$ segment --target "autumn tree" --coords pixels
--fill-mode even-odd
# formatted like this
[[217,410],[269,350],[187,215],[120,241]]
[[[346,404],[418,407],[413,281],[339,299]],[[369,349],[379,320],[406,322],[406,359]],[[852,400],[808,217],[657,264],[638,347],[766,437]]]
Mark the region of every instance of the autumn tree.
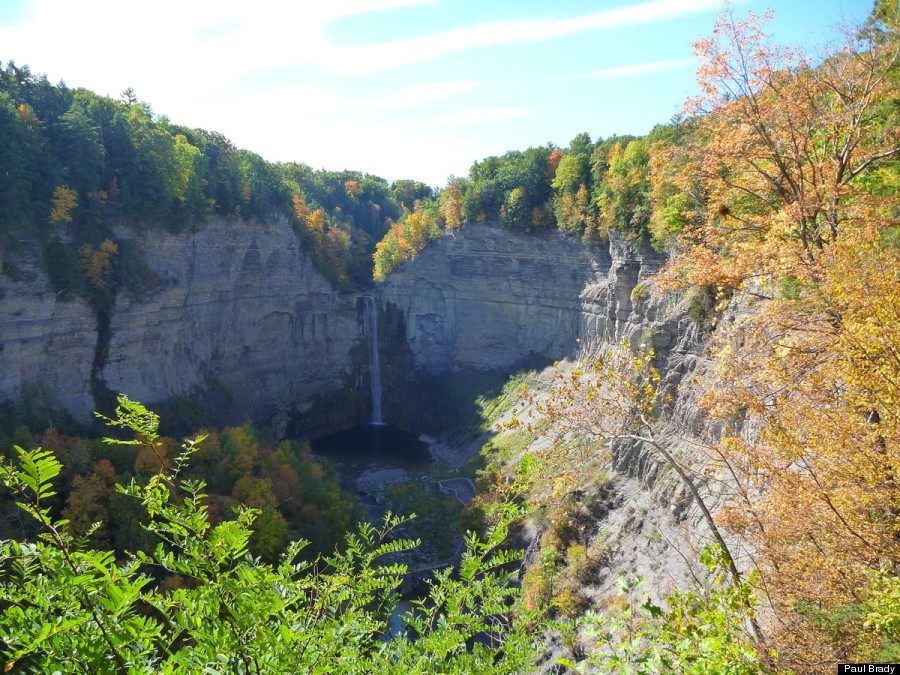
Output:
[[872,30],[850,33],[844,49],[817,64],[796,50],[771,44],[764,30],[769,15],[738,21],[727,12],[716,25],[715,37],[698,41],[694,48],[703,62],[697,73],[702,94],[686,102],[686,114],[697,117],[689,142],[673,151],[684,158],[684,188],[705,190],[706,219],[695,219],[685,233],[692,245],[678,261],[683,275],[695,268],[694,279],[708,280],[712,275],[731,285],[760,274],[809,276],[820,252],[849,224],[848,204],[873,199],[863,177],[879,174],[888,160],[897,155],[896,112],[887,108],[897,57],[896,40],[876,42]]
[[720,520],[752,544],[771,605],[774,636],[786,663],[805,671],[827,670],[834,661],[875,658],[886,636],[873,636],[863,617],[879,573],[895,574],[900,553],[897,491],[900,383],[900,296],[893,273],[900,265],[895,236],[897,125],[895,106],[897,43],[893,32],[877,19],[861,30],[848,32],[845,47],[817,63],[795,50],[773,45],[765,34],[765,16],[738,21],[727,11],[717,23],[714,38],[698,41],[700,96],[687,102],[693,131],[670,155],[672,195],[683,195],[682,202],[668,201],[667,233],[679,231],[676,256],[662,280],[671,285],[710,284],[736,290],[739,298],[754,299],[749,314],[718,336],[718,382],[703,403],[726,431],[712,453],[730,475],[734,492]]
[[440,210],[447,230],[454,231],[460,228],[464,220],[464,206],[465,180],[458,178],[451,178],[448,182],[447,186],[440,192],[439,198]]
[[71,223],[73,219],[72,212],[78,205],[77,193],[72,189],[66,186],[57,186],[54,190],[51,205],[51,211],[48,219],[51,224],[62,224]]
[[118,252],[118,245],[107,239],[102,242],[99,247],[95,248],[89,244],[84,244],[78,251],[80,261],[85,274],[92,286],[101,290],[107,286],[112,269],[113,258]]
[[606,229],[618,229],[632,233],[641,233],[648,222],[650,213],[648,199],[650,186],[649,181],[649,154],[646,141],[634,140],[625,145],[618,143],[613,146],[609,154],[607,171],[597,196],[597,200],[602,224]]
[[580,235],[591,225],[593,218],[590,190],[591,177],[590,164],[590,157],[593,147],[587,134],[580,134],[570,144],[568,151],[557,159],[556,166],[551,185],[556,191],[554,202],[554,208],[557,224],[560,228],[570,234]]

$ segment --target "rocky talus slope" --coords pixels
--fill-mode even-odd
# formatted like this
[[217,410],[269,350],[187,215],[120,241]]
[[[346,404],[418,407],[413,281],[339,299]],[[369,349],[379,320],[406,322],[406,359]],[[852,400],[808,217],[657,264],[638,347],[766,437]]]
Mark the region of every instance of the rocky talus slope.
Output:
[[[392,273],[378,291],[387,315],[400,318],[396,331],[402,332],[417,367],[436,373],[500,367],[509,369],[529,358],[562,361],[561,368],[569,368],[574,360],[623,341],[652,343],[673,401],[657,432],[686,466],[704,464],[703,441],[717,432],[703,416],[699,403],[713,376],[714,364],[708,355],[711,327],[687,316],[691,299],[678,294],[656,292],[646,281],[664,264],[664,257],[645,246],[636,246],[613,235],[608,242],[593,251],[557,233],[535,237],[479,226],[470,226],[429,246],[420,256]],[[673,586],[685,583],[695,573],[693,552],[709,540],[703,521],[680,480],[652,449],[633,443],[618,442],[601,451],[601,461],[571,491],[592,515],[592,530],[584,537],[597,564],[596,573],[578,589],[583,598],[599,602],[615,589],[615,578],[624,572],[647,577],[651,589],[663,594]],[[524,455],[547,448],[556,441],[544,432],[506,464],[511,473]],[[531,528],[529,554],[532,562],[547,524]],[[539,390],[550,386],[555,370],[550,365],[530,383]],[[735,304],[718,317],[720,323],[734,322],[743,310]],[[701,490],[714,506],[716,498],[701,484]],[[541,476],[549,483],[555,477]]]

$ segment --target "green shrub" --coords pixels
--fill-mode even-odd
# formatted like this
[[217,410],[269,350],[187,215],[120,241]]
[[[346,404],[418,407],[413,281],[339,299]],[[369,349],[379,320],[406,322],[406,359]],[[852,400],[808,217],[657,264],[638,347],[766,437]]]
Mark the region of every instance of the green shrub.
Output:
[[716,290],[714,286],[699,286],[691,288],[688,292],[687,297],[689,302],[688,313],[689,318],[702,328],[707,327],[714,311],[716,296]]
[[[383,673],[393,672],[520,673],[532,667],[543,625],[538,615],[523,608],[504,568],[520,556],[503,548],[512,520],[521,516],[521,508],[501,503],[485,540],[470,536],[458,572],[449,569],[438,572],[426,596],[402,617],[409,631],[386,635],[406,566],[382,563],[383,557],[411,549],[413,542],[391,536],[406,520],[389,516],[380,528],[365,523],[347,539],[343,550],[310,562],[299,561],[304,541],[293,542],[274,565],[248,554],[253,524],[261,511],[243,508],[234,519],[211,524],[203,483],[180,476],[204,438],[186,439],[171,468],[144,481],[116,486],[120,494],[141,506],[144,528],[161,543],[149,553],[126,554],[118,560],[108,551],[92,549],[52,512],[53,482],[63,468],[49,451],[16,449],[18,463],[0,460],[3,485],[17,496],[22,513],[40,527],[41,537],[33,542],[0,541],[0,656],[8,672],[127,673],[276,672]],[[120,396],[115,418],[106,421],[151,446],[158,442],[158,418],[140,405]],[[477,638],[492,635],[490,645]],[[107,439],[108,443],[136,443]]]
[[580,597],[571,589],[565,588],[553,597],[552,604],[559,615],[565,618],[572,619],[577,617],[582,614],[587,605],[586,601]]
[[566,551],[566,557],[570,574],[580,583],[585,583],[589,581],[594,572],[594,565],[585,546],[580,544],[571,544]]
[[632,601],[643,582],[620,580],[620,595],[609,604],[621,607],[610,613],[588,612],[579,622],[585,635],[596,640],[597,647],[582,664],[563,663],[582,672],[589,668],[593,671],[623,673],[723,673],[754,675],[769,672],[759,648],[747,627],[754,614],[755,601],[751,587],[752,580],[735,583],[717,583],[719,579],[728,578],[727,564],[720,550],[709,546],[701,556],[701,561],[707,568],[714,582],[710,587],[697,591],[675,591],[661,607],[645,596],[637,607],[631,608]]
[[649,296],[649,290],[646,284],[638,283],[634,287],[631,292],[630,297],[632,304],[636,305],[640,303]]

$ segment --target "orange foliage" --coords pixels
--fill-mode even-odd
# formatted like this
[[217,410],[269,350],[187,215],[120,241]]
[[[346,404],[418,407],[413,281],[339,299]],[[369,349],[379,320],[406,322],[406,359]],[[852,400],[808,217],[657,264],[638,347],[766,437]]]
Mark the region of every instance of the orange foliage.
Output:
[[344,182],[345,192],[347,196],[354,199],[358,197],[362,193],[362,189],[358,180],[354,179],[349,179]]
[[77,193],[71,188],[64,186],[57,186],[54,190],[51,203],[51,211],[49,217],[49,222],[53,224],[60,223],[68,223],[73,221],[71,213],[73,209],[77,207],[78,203]]
[[893,242],[896,174],[884,162],[897,154],[896,116],[882,104],[893,95],[889,75],[898,57],[896,40],[873,40],[863,31],[843,50],[816,67],[795,51],[769,46],[759,17],[736,23],[728,14],[717,23],[716,38],[697,42],[701,96],[688,102],[693,132],[667,159],[680,171],[667,173],[692,207],[679,215],[687,222],[678,242],[679,253],[661,279],[669,285],[711,284],[735,288],[756,299],[750,314],[719,337],[717,384],[703,404],[731,430],[713,450],[733,481],[734,493],[718,517],[750,543],[772,611],[772,630],[786,664],[805,672],[831,669],[834,661],[871,657],[873,647],[860,618],[848,620],[838,631],[816,619],[865,600],[872,572],[900,560],[900,492],[898,488],[900,425],[900,292],[894,270],[900,269],[900,252]]
[[311,210],[301,195],[295,194],[292,196],[294,217],[308,241],[314,258],[322,263],[322,269],[330,270],[334,276],[333,280],[340,284],[348,282],[348,264],[350,256],[351,234],[349,227],[339,223],[328,223],[324,209]]
[[458,229],[463,224],[464,204],[464,188],[459,180],[451,180],[441,193],[439,202],[441,215],[445,222],[447,230],[452,231]]
[[684,145],[673,148],[671,158],[682,166],[680,187],[706,208],[693,212],[693,224],[683,236],[684,252],[673,271],[674,281],[691,284],[719,283],[736,286],[751,276],[810,274],[822,249],[847,225],[846,203],[871,197],[860,188],[860,176],[897,152],[896,124],[873,122],[879,106],[891,93],[889,73],[897,58],[897,42],[877,43],[862,36],[815,68],[797,51],[770,45],[764,30],[764,20],[751,14],[747,20],[736,23],[730,15],[720,17],[714,37],[696,42],[695,51],[702,61],[697,73],[702,94],[685,104],[693,131]]
[[556,174],[557,169],[564,154],[557,147],[549,154],[547,162],[548,170],[547,169],[548,177],[552,179]]

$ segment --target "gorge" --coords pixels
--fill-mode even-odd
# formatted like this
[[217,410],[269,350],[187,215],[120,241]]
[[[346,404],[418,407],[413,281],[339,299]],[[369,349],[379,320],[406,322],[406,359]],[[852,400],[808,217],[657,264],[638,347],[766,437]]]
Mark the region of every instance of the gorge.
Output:
[[[4,397],[15,398],[31,387],[42,387],[54,395],[58,404],[83,424],[102,402],[91,399],[93,371],[105,390],[123,393],[164,411],[171,400],[192,398],[205,410],[210,424],[266,423],[278,433],[327,434],[352,428],[386,419],[415,434],[441,434],[442,429],[423,429],[408,411],[435,405],[416,386],[412,371],[440,379],[489,371],[509,374],[524,364],[548,364],[625,341],[648,341],[657,349],[675,395],[676,424],[695,429],[697,385],[676,388],[683,376],[703,368],[706,342],[697,323],[688,318],[680,296],[634,292],[665,260],[646,245],[633,245],[613,233],[607,244],[590,250],[558,233],[527,235],[474,224],[438,241],[370,291],[356,293],[337,290],[317,272],[287,224],[276,221],[235,226],[215,222],[194,234],[149,236],[136,243],[159,283],[143,297],[118,296],[110,313],[101,363],[92,366],[102,335],[90,306],[54,298],[38,265],[22,264],[24,281],[0,280],[0,366],[17,377],[3,377]],[[625,448],[609,461],[622,474],[618,527],[635,530],[634,514],[643,511],[647,538],[662,529],[677,530],[688,501],[670,481],[658,495],[652,491],[659,467],[648,454]],[[609,580],[624,569],[652,572],[631,532],[619,536],[622,559],[609,564]],[[656,568],[669,576],[684,564],[675,560]],[[52,362],[55,380],[43,378]]]
[[287,225],[276,222],[235,227],[216,222],[193,234],[152,236],[137,242],[158,282],[140,298],[121,293],[110,311],[108,330],[101,330],[92,308],[80,301],[56,297],[35,258],[21,257],[19,280],[0,278],[0,364],[6,373],[1,394],[8,399],[17,399],[28,386],[43,388],[55,396],[60,407],[85,424],[98,404],[91,396],[92,364],[99,349],[105,355],[95,369],[101,386],[153,404],[218,388],[238,413],[230,421],[248,416],[259,423],[312,409],[317,398],[344,392],[355,404],[345,411],[345,425],[370,419],[381,422],[381,359],[408,356],[416,368],[436,375],[466,369],[511,371],[529,358],[560,359],[598,341],[615,342],[652,328],[654,344],[665,351],[681,339],[677,317],[661,316],[672,307],[631,300],[634,286],[658,269],[664,258],[646,247],[635,250],[614,236],[609,245],[593,252],[556,234],[531,236],[475,225],[438,242],[372,292],[356,293],[337,290],[317,272]]
[[[216,132],[177,124],[126,89],[118,99],[50,81],[11,61],[0,66],[0,664],[11,672],[431,672],[825,673],[840,663],[900,660],[900,547],[896,477],[900,471],[900,270],[897,1],[878,0],[867,19],[843,34],[843,46],[815,56],[772,42],[768,15],[739,18],[726,6],[709,36],[694,43],[695,58],[571,73],[575,64],[538,63],[558,85],[623,82],[696,64],[696,85],[681,114],[639,136],[577,134],[563,147],[554,142],[484,157],[443,185],[262,158]],[[428,153],[426,136],[443,133],[447,153],[486,120],[506,129],[576,112],[548,88],[510,87],[547,113],[519,107],[488,107],[419,119],[406,110],[491,98],[496,88],[473,80],[380,86],[362,59],[352,67],[373,89],[331,96],[289,86],[295,107],[265,98],[263,76],[251,118],[261,134],[290,110],[292,134],[309,136],[303,114],[322,115],[362,152],[384,143],[378,162],[448,158]],[[651,1],[545,24],[587,35],[609,19],[656,15],[686,3]],[[410,122],[395,139],[350,122],[381,117]],[[380,56],[444,58],[430,38]],[[635,108],[636,97],[605,97],[608,110]],[[277,42],[284,54],[319,44],[306,39]],[[410,6],[448,4],[389,2],[397,18]],[[280,135],[279,152],[296,136]]]

